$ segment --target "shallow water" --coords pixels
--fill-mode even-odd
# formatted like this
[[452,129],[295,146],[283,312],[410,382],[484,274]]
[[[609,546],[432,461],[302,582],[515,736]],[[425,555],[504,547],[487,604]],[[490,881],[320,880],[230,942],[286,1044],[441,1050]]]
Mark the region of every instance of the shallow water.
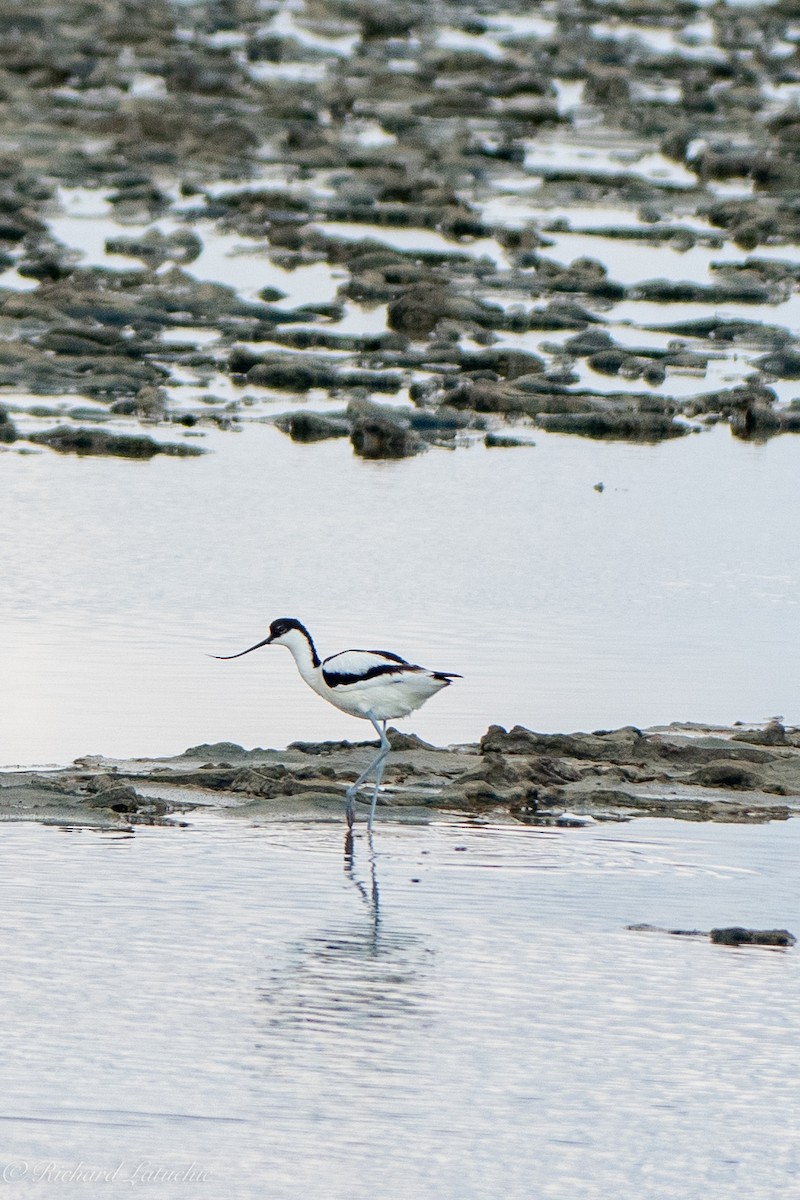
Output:
[[206,816],[184,829],[139,829],[133,836],[10,824],[3,829],[0,904],[5,960],[0,974],[3,1164],[7,1182],[26,1180],[26,1194],[49,1194],[55,1170],[117,1171],[116,1183],[95,1183],[101,1196],[148,1172],[202,1172],[202,1183],[160,1184],[158,1195],[351,1197],[354,1185],[377,1196],[644,1199],[737,1194],[764,1200],[787,1196],[800,1175],[797,1129],[800,1117],[794,1053],[800,1034],[797,951],[730,950],[698,940],[626,931],[629,922],[705,929],[721,924],[800,927],[796,870],[800,822],[752,827],[655,822],[552,831],[453,823],[407,826],[378,823],[372,860],[360,828],[352,864],[343,855],[343,829],[337,822],[250,825]]
[[0,764],[63,761],[88,752],[119,756],[174,753],[205,740],[280,747],[293,740],[362,736],[362,726],[322,702],[301,683],[288,653],[268,648],[230,664],[208,658],[252,646],[278,615],[305,619],[324,655],[352,645],[392,649],[416,661],[465,676],[403,724],[438,744],[478,739],[492,721],[554,731],[689,719],[726,722],[782,716],[798,722],[800,551],[795,473],[796,441],[786,437],[761,445],[735,441],[724,427],[660,446],[601,443],[534,432],[534,448],[439,450],[402,462],[366,463],[355,458],[346,440],[298,446],[272,427],[254,424],[241,434],[214,432],[200,442],[214,451],[197,460],[136,462],[4,454],[4,535],[0,542],[0,602],[6,630],[0,656],[7,705],[0,734]]

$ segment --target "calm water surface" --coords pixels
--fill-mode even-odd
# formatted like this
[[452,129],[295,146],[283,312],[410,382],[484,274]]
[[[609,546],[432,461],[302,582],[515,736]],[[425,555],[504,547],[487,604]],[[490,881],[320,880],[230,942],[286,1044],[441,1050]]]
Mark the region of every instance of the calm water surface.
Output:
[[625,931],[626,923],[643,921],[695,929],[736,922],[800,929],[796,869],[800,823],[747,827],[655,822],[554,831],[448,823],[411,827],[380,823],[372,856],[360,829],[352,863],[343,856],[343,830],[336,822],[253,825],[205,816],[185,829],[140,829],[132,836],[10,824],[3,827],[0,904],[5,964],[0,974],[3,1166],[32,1194],[53,1195],[53,1183],[35,1178],[50,1165],[119,1172],[117,1183],[95,1184],[92,1195],[116,1195],[139,1168],[204,1171],[203,1182],[159,1186],[156,1194],[219,1197],[379,1196],[557,1198],[784,1197],[800,1184],[800,1108],[795,1049],[800,1042],[798,951],[730,950],[701,941]]
[[465,677],[405,725],[438,744],[477,739],[492,721],[554,731],[689,719],[726,722],[782,716],[799,722],[800,506],[796,484],[800,441],[789,436],[761,445],[738,442],[723,427],[659,447],[597,442],[537,433],[533,449],[436,451],[404,462],[363,463],[343,441],[297,446],[272,427],[255,424],[240,434],[209,433],[203,459],[142,463],[3,453],[3,536],[0,540],[0,700],[0,764],[63,761],[88,752],[119,756],[174,753],[199,742],[227,739],[246,745],[283,746],[293,739],[359,738],[362,727],[323,703],[300,682],[288,653],[267,649],[231,664],[205,656],[239,650],[262,638],[275,616],[297,615],[307,622],[323,655],[352,646],[386,649]]

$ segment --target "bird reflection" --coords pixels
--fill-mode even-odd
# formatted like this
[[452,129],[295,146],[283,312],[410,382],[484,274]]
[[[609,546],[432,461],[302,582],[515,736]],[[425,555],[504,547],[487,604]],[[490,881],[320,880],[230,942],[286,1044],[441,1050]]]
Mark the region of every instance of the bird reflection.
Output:
[[270,1027],[280,1029],[284,1047],[288,1036],[307,1038],[311,1029],[316,1037],[359,1030],[364,1045],[370,1042],[371,1032],[392,1023],[418,1019],[425,1006],[432,951],[426,940],[414,932],[385,925],[381,914],[376,855],[371,835],[359,840],[364,857],[358,855],[352,832],[348,830],[344,843],[343,867],[349,896],[351,884],[359,898],[348,917],[290,942],[288,957],[277,963],[259,993],[268,1007]]
[[369,885],[357,874],[355,860],[355,843],[352,828],[348,828],[345,836],[344,851],[344,871],[358,891],[371,915],[374,949],[377,949],[377,941],[380,924],[379,890],[378,886],[376,860],[372,830],[368,829],[367,836],[369,856],[370,878]]

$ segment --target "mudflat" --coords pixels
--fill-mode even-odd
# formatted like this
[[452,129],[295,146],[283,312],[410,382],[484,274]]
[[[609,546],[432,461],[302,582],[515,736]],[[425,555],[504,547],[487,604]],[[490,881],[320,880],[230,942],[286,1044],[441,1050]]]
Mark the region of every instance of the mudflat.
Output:
[[[739,438],[760,439],[800,429],[798,328],[800,129],[796,2],[709,7],[660,2],[551,5],[485,4],[479,9],[316,1],[301,8],[148,4],[146,19],[123,6],[56,0],[44,16],[9,10],[0,41],[0,97],[6,150],[0,154],[0,325],[3,335],[0,443],[82,454],[196,453],[203,428],[267,417],[297,441],[349,436],[356,455],[393,459],[488,436],[492,448],[518,444],[501,434],[507,422],[587,437],[660,442],[723,420]],[[296,407],[310,390],[340,406],[322,417]],[[144,424],[151,434],[127,440],[126,430]]]
[[[800,811],[800,730],[774,722],[759,726],[718,727],[679,723],[643,731],[633,727],[589,733],[542,734],[517,726],[509,731],[493,725],[478,744],[439,748],[394,730],[377,820],[427,821],[445,812],[538,825],[576,825],[654,815],[696,821],[760,822],[787,819]],[[197,809],[212,809],[256,822],[299,819],[343,820],[345,789],[371,756],[375,742],[294,743],[285,750],[245,749],[233,743],[201,744],[173,758],[120,761],[91,756],[57,770],[0,773],[0,813],[4,819],[30,819],[58,824],[114,827],[173,822]]]

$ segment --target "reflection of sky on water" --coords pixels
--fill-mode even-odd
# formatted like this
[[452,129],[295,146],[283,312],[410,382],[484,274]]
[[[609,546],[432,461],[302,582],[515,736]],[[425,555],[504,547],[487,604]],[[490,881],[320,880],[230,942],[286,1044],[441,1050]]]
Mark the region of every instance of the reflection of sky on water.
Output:
[[[795,876],[800,821],[752,827],[657,821],[559,831],[445,821],[428,826],[377,825],[373,861],[362,828],[356,834],[352,867],[342,866],[342,823],[260,824],[193,815],[188,829],[138,829],[133,836],[7,824],[2,845],[0,922],[6,966],[1,975],[4,1161],[134,1167],[139,1161],[207,1170],[201,1193],[213,1200],[241,1197],[290,1200],[299,1194],[352,1197],[354,1178],[368,1194],[462,1200],[464,1196],[606,1200],[611,1194],[662,1200],[717,1194],[730,1183],[757,1200],[778,1200],[798,1173],[796,1071],[788,1048],[798,1043],[798,951],[729,950],[700,939],[628,931],[629,923],[698,930],[739,922],[800,930]],[[371,861],[380,891],[380,926],[357,885],[371,893]]]

